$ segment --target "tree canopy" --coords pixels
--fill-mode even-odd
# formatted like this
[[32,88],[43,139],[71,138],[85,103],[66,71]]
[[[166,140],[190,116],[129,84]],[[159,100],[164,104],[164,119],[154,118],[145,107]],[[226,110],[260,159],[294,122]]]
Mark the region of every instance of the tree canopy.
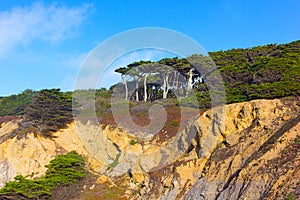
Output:
[[36,93],[35,91],[28,89],[19,94],[15,95],[11,95],[7,97],[4,97],[0,98],[0,116],[22,115],[24,114],[24,110],[32,101]]
[[[157,62],[148,62],[146,66],[144,61],[137,62],[118,68],[116,72],[121,73],[123,77],[127,77],[126,90],[135,91],[135,94],[130,99],[138,101],[142,99],[147,100],[149,96],[153,96],[154,91],[160,94],[155,98],[167,98],[170,92],[180,96],[188,96],[189,91],[193,90],[197,94],[199,102],[209,102],[209,92],[205,81],[206,77],[217,72],[209,69],[213,65],[217,66],[217,70],[222,76],[226,91],[227,103],[231,103],[244,101],[261,98],[271,99],[272,98],[278,98],[288,96],[297,96],[300,92],[300,40],[286,44],[279,45],[273,44],[244,49],[235,49],[224,51],[213,52],[209,53],[210,57],[201,55],[192,55],[186,58],[165,58]],[[198,71],[199,68],[203,69],[204,74]],[[152,83],[146,80],[152,78]],[[128,93],[125,98],[128,99]],[[151,89],[152,87],[156,90]]]
[[35,97],[31,103],[27,106],[24,112],[25,121],[29,122],[35,127],[43,134],[50,134],[59,130],[59,129],[66,128],[67,124],[73,120],[72,109],[72,98],[71,94],[60,92],[60,89],[44,89],[39,92]]

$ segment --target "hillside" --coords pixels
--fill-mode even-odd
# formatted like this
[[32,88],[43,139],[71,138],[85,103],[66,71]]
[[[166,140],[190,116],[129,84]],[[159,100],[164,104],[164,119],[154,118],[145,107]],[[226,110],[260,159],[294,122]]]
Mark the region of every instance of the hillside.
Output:
[[[84,90],[72,92],[63,92],[58,89],[46,89],[39,91],[26,90],[19,94],[0,98],[0,189],[0,199],[50,199],[196,199],[287,199],[291,200],[300,198],[300,59],[300,40],[286,44],[274,44],[244,49],[236,49],[209,53],[222,77],[227,98],[211,107],[211,95],[218,93],[218,90],[209,90],[209,81],[217,72],[211,68],[211,58],[200,55],[192,55],[186,58],[166,58],[156,62],[140,61],[116,69],[116,73],[121,73],[123,82],[113,85],[110,89]],[[191,65],[188,60],[194,60],[196,65],[207,67],[210,73],[204,74],[196,71],[197,66]],[[68,166],[80,171],[68,174],[64,164],[72,161],[80,163]],[[163,123],[157,134],[152,134],[151,123],[158,126]],[[57,160],[62,154],[67,156],[67,161]],[[55,167],[54,171],[47,171],[53,162]],[[72,181],[63,183],[71,177]],[[62,166],[61,174],[58,166]],[[42,184],[50,180],[50,184]],[[224,100],[225,105],[220,104]]]
[[[89,140],[90,134],[95,134],[95,126],[90,124],[83,125],[79,121],[77,125],[71,124],[68,128],[54,134],[53,139],[36,137],[32,134],[22,138],[15,137],[1,143],[1,167],[2,171],[0,180],[3,184],[18,174],[26,175],[31,174],[35,177],[40,177],[45,171],[44,165],[48,163],[55,155],[75,150],[84,156],[90,165],[90,169],[100,178],[88,187],[82,185],[82,192],[79,199],[194,199],[208,198],[213,199],[239,199],[243,198],[258,199],[285,199],[290,195],[296,199],[300,196],[299,173],[300,139],[299,98],[285,98],[280,100],[258,100],[226,106],[226,116],[224,126],[213,120],[212,116],[213,110],[209,110],[190,122],[187,127],[173,138],[164,143],[147,142],[142,145],[138,143],[132,143],[132,135],[122,131],[106,128],[100,140],[96,140],[98,145],[94,146],[93,141]],[[9,134],[12,130],[17,128],[17,120],[2,124],[1,135]],[[80,139],[76,133],[78,129],[88,138]],[[83,145],[86,141],[90,141],[88,146]],[[211,124],[218,126],[213,129]],[[183,146],[177,145],[181,141]],[[214,129],[219,131],[212,133]]]
[[[233,103],[247,101],[257,99],[271,99],[289,96],[298,96],[300,85],[300,60],[299,56],[300,52],[300,40],[289,43],[277,45],[273,44],[244,49],[234,49],[225,51],[211,52],[209,54],[216,65],[222,76],[226,92],[226,99],[227,103]],[[26,90],[19,94],[0,98],[0,116],[23,115],[25,109],[32,101],[34,96],[38,95],[38,91]],[[113,86],[108,90],[103,88],[96,91],[96,101],[97,115],[99,116],[104,113],[109,112],[110,104],[110,98],[112,94],[112,90],[117,86],[124,87],[121,83]],[[188,70],[192,68],[185,58],[181,59],[175,58],[168,58],[160,61],[150,63],[153,65],[162,63],[179,72],[182,71],[183,76],[187,76]],[[198,101],[200,108],[210,108],[210,98],[208,89],[205,83],[201,83],[194,84],[194,91]],[[143,61],[134,63],[115,71],[121,74],[124,73],[130,73],[124,69],[135,67],[139,63],[146,63]],[[195,81],[200,74],[193,76]],[[72,95],[70,92],[66,92],[66,96]],[[140,85],[143,85],[143,80],[141,80]],[[206,61],[205,57],[202,61]]]
[[299,66],[300,60],[299,56],[300,50],[300,40],[286,44],[278,45],[273,44],[262,46],[245,49],[235,49],[227,51],[214,52],[210,53],[211,56],[220,70],[227,89],[226,94],[228,102],[237,102],[261,98],[265,98],[269,99],[273,98],[277,98],[285,96],[295,96],[299,95],[300,81],[300,74]]

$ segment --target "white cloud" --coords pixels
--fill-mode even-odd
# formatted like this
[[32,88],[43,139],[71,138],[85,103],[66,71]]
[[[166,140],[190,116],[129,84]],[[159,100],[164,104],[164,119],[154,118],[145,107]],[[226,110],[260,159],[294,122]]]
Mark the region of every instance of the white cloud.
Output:
[[65,39],[72,36],[76,33],[76,29],[88,15],[88,14],[91,9],[91,5],[85,4],[79,7],[70,8],[65,6],[59,6],[56,2],[50,5],[46,5],[40,2],[35,2],[31,6],[23,7],[15,7],[10,10],[0,12],[0,56],[4,55],[15,48],[19,45],[27,45],[36,40],[40,40],[48,42],[54,42]]

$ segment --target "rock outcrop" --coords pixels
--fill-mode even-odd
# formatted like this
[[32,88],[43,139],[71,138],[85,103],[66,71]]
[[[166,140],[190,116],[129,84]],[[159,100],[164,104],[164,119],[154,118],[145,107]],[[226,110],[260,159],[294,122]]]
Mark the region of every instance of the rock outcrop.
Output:
[[300,194],[299,174],[300,170],[300,122],[299,109],[296,105],[289,107],[285,105],[279,100],[267,101],[260,100],[241,104],[229,105],[228,108],[232,113],[226,115],[225,130],[225,137],[222,144],[214,150],[204,167],[202,175],[196,183],[187,194],[185,199],[284,199],[291,193],[298,197]]
[[[28,133],[24,136],[18,138],[18,120],[14,124],[12,121],[2,125],[0,137],[8,139],[0,143],[0,169],[2,169],[0,175],[0,186],[13,179],[16,175],[20,174],[25,176],[29,174],[31,178],[36,178],[45,174],[46,170],[45,165],[47,164],[57,155],[75,150],[80,154],[84,155],[90,165],[91,170],[99,172],[105,172],[106,166],[113,161],[115,154],[117,154],[117,150],[109,140],[105,140],[103,136],[100,141],[98,140],[99,134],[96,127],[90,124],[84,125],[78,122],[76,125],[74,123],[70,124],[68,128],[55,133],[52,138],[46,138],[32,133]],[[96,146],[91,153],[87,147],[94,147],[96,142],[98,142]],[[7,138],[7,135],[11,136],[13,132],[15,136],[12,138]],[[86,134],[77,134],[80,132]]]
[[135,188],[140,191],[140,196],[136,196],[137,199],[277,199],[284,199],[291,194],[298,198],[300,194],[299,174],[300,138],[300,121],[298,99],[288,101],[276,100],[258,100],[247,102],[227,105],[225,109],[225,118],[221,121],[221,117],[214,115],[213,109],[204,113],[193,123],[187,129],[193,130],[196,128],[198,132],[191,143],[191,146],[184,155],[173,163],[168,165],[161,169],[153,168],[150,172],[145,184],[140,188]]
[[185,129],[172,138],[162,143],[157,143],[153,140],[145,141],[137,141],[134,136],[118,129],[111,129],[107,127],[102,131],[97,126],[77,122],[70,124],[68,128],[55,133],[53,138],[49,139],[30,133],[23,137],[18,137],[10,134],[18,128],[17,123],[10,122],[3,124],[0,129],[0,158],[0,187],[18,174],[30,175],[34,178],[45,174],[45,165],[58,154],[75,150],[86,157],[92,170],[109,179],[104,179],[111,184],[122,188],[130,199],[284,199],[290,194],[300,198],[300,122],[298,98],[280,100],[258,100],[228,105],[209,110],[189,122]]

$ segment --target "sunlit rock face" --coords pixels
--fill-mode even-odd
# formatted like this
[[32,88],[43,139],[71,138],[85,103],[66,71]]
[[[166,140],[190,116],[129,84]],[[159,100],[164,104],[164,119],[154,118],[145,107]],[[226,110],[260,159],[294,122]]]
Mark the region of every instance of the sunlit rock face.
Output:
[[[120,129],[112,129],[108,127],[99,132],[99,127],[91,124],[71,123],[69,127],[54,134],[53,138],[49,139],[30,133],[25,137],[14,137],[0,142],[0,187],[17,175],[29,175],[33,178],[42,176],[46,170],[45,165],[57,155],[74,150],[86,157],[91,170],[109,178],[111,184],[125,187],[128,198],[133,199],[268,199],[284,199],[291,192],[297,197],[299,196],[300,164],[300,123],[298,99],[291,100],[258,100],[224,106],[224,118],[214,114],[214,110],[209,110],[189,122],[185,129],[172,138],[164,142],[148,141],[141,143],[131,143],[136,138]],[[14,129],[18,128],[17,121],[12,121],[1,125],[0,132],[0,137],[11,133]],[[114,177],[128,176],[129,172],[132,177],[128,181],[114,182]]]
[[[76,132],[78,130],[93,133],[94,129],[93,125],[85,125],[75,126],[74,124],[70,124],[68,128],[55,133],[53,138],[45,138],[38,135],[34,135],[33,133],[29,133],[24,137],[14,137],[5,141],[0,144],[0,168],[2,169],[0,175],[0,184],[2,185],[8,181],[13,179],[16,175],[21,174],[25,176],[29,174],[31,178],[39,177],[45,174],[46,170],[45,166],[57,155],[74,150],[83,155],[84,155],[90,164],[92,169],[100,171],[104,169],[105,162],[109,162],[109,159],[106,154],[102,154],[101,158],[104,162],[103,163],[98,160],[89,152]],[[3,130],[2,135],[8,134],[19,126],[11,122],[2,126],[1,130]],[[113,148],[109,150],[113,153]]]
[[247,102],[227,105],[225,109],[225,117],[222,123],[218,122],[219,117],[213,117],[212,110],[205,112],[188,128],[192,129],[195,125],[198,131],[193,143],[194,148],[183,158],[176,161],[163,169],[157,171],[150,175],[148,187],[142,188],[142,196],[136,197],[142,199],[146,198],[159,199],[270,199],[278,198],[283,199],[291,193],[299,196],[299,184],[300,176],[299,172],[300,126],[300,122],[298,101],[294,99],[290,101],[274,100],[258,100]]
[[291,102],[287,106],[281,100],[256,100],[254,101],[230,105],[226,106],[226,116],[224,125],[220,131],[220,135],[223,137],[215,148],[212,148],[209,158],[204,167],[201,176],[185,195],[185,199],[284,199],[291,193],[299,195],[299,175],[300,154],[299,150],[300,146],[300,127],[299,106],[297,106],[297,101]]

